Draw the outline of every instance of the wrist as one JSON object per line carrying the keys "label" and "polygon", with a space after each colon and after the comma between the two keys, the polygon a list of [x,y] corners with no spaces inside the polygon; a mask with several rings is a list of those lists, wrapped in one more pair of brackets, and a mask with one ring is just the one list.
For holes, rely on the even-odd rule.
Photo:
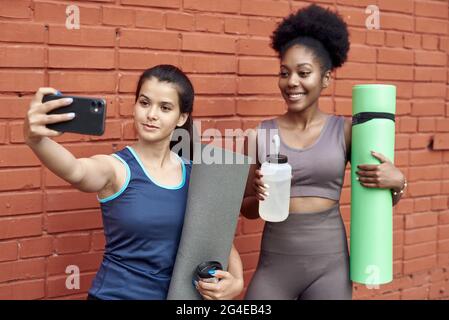
{"label": "wrist", "polygon": [[400,185],[391,189],[392,192],[394,196],[395,196],[399,194],[403,194],[407,186],[407,181],[404,175],[403,177]]}
{"label": "wrist", "polygon": [[236,291],[237,289],[237,294],[240,294],[244,287],[244,282],[243,278],[236,278],[235,285]]}
{"label": "wrist", "polygon": [[38,136],[36,137],[27,137],[23,140],[26,140],[24,141],[26,145],[30,146],[39,144],[42,140],[43,138],[42,136]]}
{"label": "wrist", "polygon": [[244,282],[244,281],[243,277],[238,276],[234,276],[234,281],[233,281],[235,285],[241,287],[239,286],[243,286]]}

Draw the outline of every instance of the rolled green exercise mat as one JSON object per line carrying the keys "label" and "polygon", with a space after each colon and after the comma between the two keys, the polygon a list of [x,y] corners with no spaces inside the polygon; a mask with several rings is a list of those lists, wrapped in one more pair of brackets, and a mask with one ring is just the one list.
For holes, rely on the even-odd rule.
{"label": "rolled green exercise mat", "polygon": [[356,179],[357,166],[361,164],[380,164],[379,160],[372,155],[371,150],[381,153],[394,162],[395,125],[396,95],[396,87],[392,85],[377,84],[355,85],[352,92],[352,114],[351,177],[351,215],[350,238],[350,276],[353,281],[369,285],[380,285],[392,281],[393,252],[392,243],[392,195],[389,189],[370,188],[364,187]]}

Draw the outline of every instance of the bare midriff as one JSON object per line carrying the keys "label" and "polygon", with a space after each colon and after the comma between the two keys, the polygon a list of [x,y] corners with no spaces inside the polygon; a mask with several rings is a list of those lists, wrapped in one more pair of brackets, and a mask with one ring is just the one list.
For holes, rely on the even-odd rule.
{"label": "bare midriff", "polygon": [[313,213],[317,212],[324,211],[334,206],[338,201],[330,199],[319,197],[294,197],[290,199],[290,207],[289,209],[290,213],[294,213],[298,214],[305,213]]}

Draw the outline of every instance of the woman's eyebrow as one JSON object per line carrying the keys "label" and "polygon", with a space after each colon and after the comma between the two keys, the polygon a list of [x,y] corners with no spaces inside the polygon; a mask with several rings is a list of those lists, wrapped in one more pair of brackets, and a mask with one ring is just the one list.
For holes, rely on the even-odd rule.
{"label": "woman's eyebrow", "polygon": [[162,104],[167,104],[171,106],[175,105],[170,101],[161,101]]}
{"label": "woman's eyebrow", "polygon": [[[309,63],[300,63],[295,66],[297,67],[308,66],[312,67],[313,66]],[[281,67],[289,68],[287,65],[283,64],[281,64]]]}
{"label": "woman's eyebrow", "polygon": [[312,67],[313,66],[309,63],[300,63],[302,64],[297,64],[297,67],[308,66]]}
{"label": "woman's eyebrow", "polygon": [[[164,100],[166,101],[162,100],[164,101],[161,101],[161,103],[168,104],[172,106],[174,105],[174,103],[170,101]],[[147,98],[145,99],[151,100],[149,97],[144,94],[140,94],[139,98],[142,97]]]}

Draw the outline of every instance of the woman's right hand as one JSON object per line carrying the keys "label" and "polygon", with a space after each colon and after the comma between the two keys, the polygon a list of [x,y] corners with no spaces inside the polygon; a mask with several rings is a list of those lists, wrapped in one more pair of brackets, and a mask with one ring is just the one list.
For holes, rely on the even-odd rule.
{"label": "woman's right hand", "polygon": [[269,194],[266,190],[270,187],[264,183],[262,179],[263,176],[260,169],[256,169],[253,181],[253,189],[255,193],[256,197],[259,201],[263,201]]}
{"label": "woman's right hand", "polygon": [[61,99],[45,102],[47,103],[42,103],[43,96],[49,94],[57,94],[58,90],[51,88],[39,88],[31,102],[25,119],[23,132],[26,143],[37,143],[44,137],[55,137],[60,135],[63,133],[49,129],[45,125],[72,120],[76,115],[72,113],[47,115],[47,113],[57,108],[69,105],[73,102],[72,99]]}

